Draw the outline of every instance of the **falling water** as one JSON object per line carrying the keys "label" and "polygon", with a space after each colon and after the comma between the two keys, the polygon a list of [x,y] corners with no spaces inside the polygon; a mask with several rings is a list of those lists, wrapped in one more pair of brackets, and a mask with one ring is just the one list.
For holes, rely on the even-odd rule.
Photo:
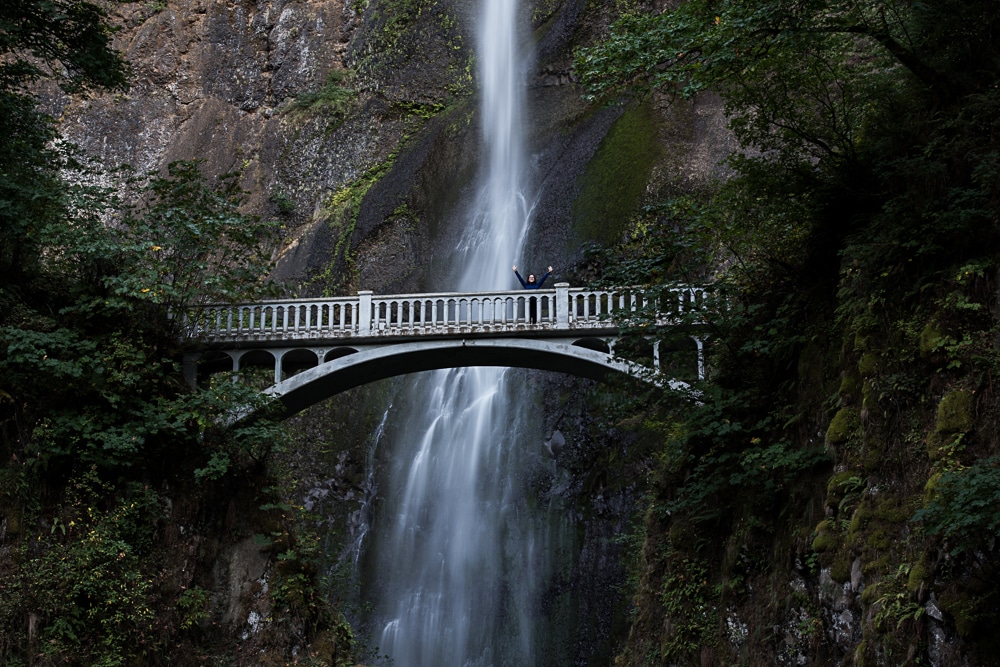
{"label": "falling water", "polygon": [[[529,447],[541,445],[522,436],[531,420],[531,398],[513,390],[514,373],[495,368],[469,368],[418,375],[411,381],[390,450],[387,482],[380,485],[383,500],[371,548],[378,598],[374,633],[380,651],[390,657],[395,667],[450,667],[536,664],[538,578],[546,575],[544,542],[549,531],[542,513],[530,511],[523,482]],[[479,45],[482,121],[485,162],[479,198],[453,256],[460,269],[449,284],[466,291],[503,288],[512,285],[511,265],[519,257],[531,213],[521,182],[524,177],[522,137],[525,66],[518,37],[516,0],[482,0]]]}

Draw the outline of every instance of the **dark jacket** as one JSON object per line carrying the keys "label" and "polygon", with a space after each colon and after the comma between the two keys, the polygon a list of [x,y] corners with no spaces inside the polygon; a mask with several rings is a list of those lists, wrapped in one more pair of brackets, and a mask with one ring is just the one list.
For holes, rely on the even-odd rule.
{"label": "dark jacket", "polygon": [[523,279],[519,272],[515,270],[515,274],[524,289],[539,289],[548,277],[549,277],[550,273],[548,272],[541,276],[541,278],[534,283],[529,283]]}

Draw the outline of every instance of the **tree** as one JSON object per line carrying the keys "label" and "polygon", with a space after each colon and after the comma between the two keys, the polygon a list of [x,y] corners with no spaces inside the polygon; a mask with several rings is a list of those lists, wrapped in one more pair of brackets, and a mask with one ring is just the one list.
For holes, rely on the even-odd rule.
{"label": "tree", "polygon": [[17,280],[33,267],[50,224],[65,214],[67,185],[59,173],[79,167],[71,151],[59,144],[52,120],[37,109],[31,88],[42,79],[54,79],[67,91],[79,93],[94,90],[125,89],[127,85],[127,66],[119,54],[111,48],[112,29],[103,10],[91,2],[58,0],[9,0],[0,9],[0,277],[0,285]]}
{"label": "tree", "polygon": [[[608,41],[580,52],[575,65],[593,99],[651,95],[684,96],[719,94],[740,148],[728,161],[736,175],[701,196],[656,203],[642,233],[663,225],[688,241],[670,243],[665,251],[701,243],[710,252],[733,308],[715,332],[713,386],[704,390],[705,403],[656,413],[647,423],[670,423],[654,475],[649,539],[645,552],[679,544],[673,536],[695,533],[702,538],[692,549],[710,555],[728,540],[753,553],[754,538],[767,530],[778,535],[759,544],[765,560],[775,544],[799,542],[798,552],[843,575],[859,544],[869,588],[890,579],[873,561],[903,566],[920,548],[936,554],[935,538],[968,557],[954,567],[951,593],[968,609],[996,609],[992,594],[962,588],[961,579],[992,575],[978,566],[995,558],[996,439],[991,379],[997,374],[995,296],[1000,240],[1000,87],[1000,5],[989,0],[901,1],[690,0],[660,13],[631,13],[617,22]],[[816,543],[780,531],[778,524],[823,495],[800,492],[817,483],[840,514],[822,525],[851,524],[852,544],[840,544],[847,530],[817,528]],[[979,398],[969,432],[925,433],[946,388]],[[909,540],[919,526],[908,514],[868,530],[856,487],[867,485],[906,507],[926,506],[917,516],[929,532]],[[894,630],[868,629],[854,659],[884,659],[919,641],[903,615]],[[657,564],[646,563],[650,597],[670,598],[675,591],[655,587],[667,577]],[[720,581],[765,575],[722,564]],[[945,574],[911,579],[924,592],[932,579],[942,600]],[[976,617],[984,637],[1000,627],[996,613]],[[842,467],[841,477],[818,478],[813,463],[830,464]],[[900,596],[922,611],[915,589]]]}
{"label": "tree", "polygon": [[114,29],[108,22],[106,12],[99,6],[85,0],[7,0],[0,11],[0,91],[21,91],[41,78],[54,78],[68,93],[97,89],[109,90],[127,88],[127,64],[111,44]]}

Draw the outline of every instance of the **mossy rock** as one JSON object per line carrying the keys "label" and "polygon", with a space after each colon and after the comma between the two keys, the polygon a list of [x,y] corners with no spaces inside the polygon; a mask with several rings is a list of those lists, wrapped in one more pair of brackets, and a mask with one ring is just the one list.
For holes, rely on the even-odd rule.
{"label": "mossy rock", "polygon": [[862,385],[859,377],[852,373],[844,373],[842,377],[840,386],[838,390],[838,395],[842,404],[850,404],[861,399],[861,391]]}
{"label": "mossy rock", "polygon": [[867,640],[863,640],[856,647],[853,654],[853,665],[856,667],[867,667],[869,663],[866,656],[867,655],[868,647]]}
{"label": "mossy rock", "polygon": [[951,434],[968,432],[973,427],[973,393],[966,390],[955,390],[944,396],[938,406],[935,429],[938,434]]}
{"label": "mossy rock", "polygon": [[862,605],[868,607],[875,603],[880,598],[880,591],[883,585],[880,581],[876,583],[867,585],[862,592],[861,597]]}
{"label": "mossy rock", "polygon": [[867,438],[861,458],[861,462],[864,467],[869,470],[878,469],[884,462],[887,443],[881,439],[877,438]]}
{"label": "mossy rock", "polygon": [[908,576],[907,585],[907,590],[912,593],[917,593],[923,585],[929,581],[930,569],[927,560],[926,553],[911,568]]}
{"label": "mossy rock", "polygon": [[851,550],[846,548],[840,550],[835,557],[830,569],[830,578],[841,584],[850,581],[853,558]]}
{"label": "mossy rock", "polygon": [[943,396],[938,406],[934,430],[927,437],[926,446],[928,457],[932,460],[937,460],[945,455],[945,449],[959,436],[971,430],[974,424],[973,411],[974,394],[966,390],[955,390]]}
{"label": "mossy rock", "polygon": [[864,382],[861,389],[862,408],[866,408],[870,409],[875,404],[874,389],[870,383]]}
{"label": "mossy rock", "polygon": [[863,500],[859,505],[852,516],[848,531],[848,543],[853,545],[861,539],[861,534],[867,527],[873,517],[871,502],[867,500]]}
{"label": "mossy rock", "polygon": [[887,530],[885,525],[878,521],[868,532],[865,541],[865,548],[881,552],[890,549],[893,543],[893,537]]}
{"label": "mossy rock", "polygon": [[847,494],[852,491],[863,482],[856,473],[849,471],[844,471],[833,475],[828,482],[827,487],[827,493],[825,503],[827,507],[834,509],[838,508],[840,503]]}
{"label": "mossy rock", "polygon": [[839,410],[831,421],[826,434],[826,441],[827,445],[838,445],[846,443],[849,439],[860,431],[861,425],[860,414],[857,409],[849,407],[844,407]]}
{"label": "mossy rock", "polygon": [[[862,555],[863,559],[862,572],[866,578],[883,577],[894,571],[898,564],[895,560],[891,559],[889,555],[884,555],[877,557],[872,557],[872,551],[866,554],[863,550]],[[883,553],[876,550],[874,553]]]}
{"label": "mossy rock", "polygon": [[858,364],[858,373],[863,378],[867,378],[872,377],[876,374],[878,365],[878,356],[872,352],[866,352],[860,357]]}
{"label": "mossy rock", "polygon": [[926,357],[932,354],[936,349],[938,343],[944,334],[932,323],[928,323],[921,332],[919,339],[919,350],[921,355]]}
{"label": "mossy rock", "polygon": [[877,498],[873,505],[872,516],[879,521],[891,524],[897,524],[901,525],[907,522],[912,513],[906,506],[906,500],[898,496],[892,495],[887,495],[883,498]]}
{"label": "mossy rock", "polygon": [[923,501],[924,507],[928,506],[936,494],[937,488],[943,473],[939,472],[935,472],[930,475],[924,487]]}
{"label": "mossy rock", "polygon": [[650,173],[661,154],[657,137],[658,123],[652,104],[647,102],[626,110],[604,138],[580,179],[580,192],[573,206],[573,218],[576,235],[580,241],[595,241],[606,246],[614,245],[620,240],[633,213],[641,204]]}
{"label": "mossy rock", "polygon": [[829,521],[825,520],[816,526],[816,536],[812,543],[812,548],[814,552],[821,553],[834,550],[839,546],[839,539],[830,528]]}

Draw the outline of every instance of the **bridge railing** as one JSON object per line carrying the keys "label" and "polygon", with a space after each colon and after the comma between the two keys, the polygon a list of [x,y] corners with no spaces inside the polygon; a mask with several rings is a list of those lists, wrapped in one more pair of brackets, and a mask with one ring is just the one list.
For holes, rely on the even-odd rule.
{"label": "bridge railing", "polygon": [[362,291],[355,296],[318,299],[289,299],[254,303],[205,305],[184,314],[183,323],[187,335],[196,339],[214,342],[314,339],[501,332],[528,328],[532,330],[559,330],[611,328],[630,315],[645,311],[653,314],[660,323],[674,320],[685,311],[696,307],[703,297],[702,288],[680,287],[652,291],[636,288],[599,290],[569,287],[568,283],[557,283],[554,289],[460,293],[414,294],[375,296],[371,291]]}

